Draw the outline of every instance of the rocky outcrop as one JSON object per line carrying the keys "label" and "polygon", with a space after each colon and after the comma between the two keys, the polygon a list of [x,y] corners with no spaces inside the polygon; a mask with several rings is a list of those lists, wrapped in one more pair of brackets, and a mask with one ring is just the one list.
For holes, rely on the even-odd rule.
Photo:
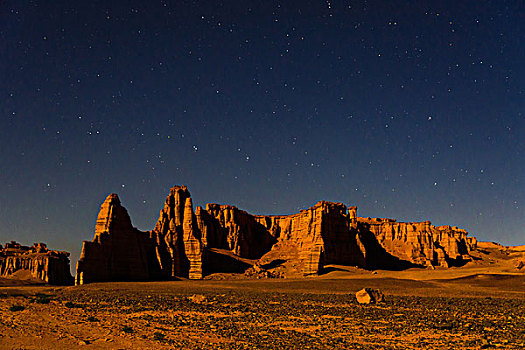
{"label": "rocky outcrop", "polygon": [[42,243],[36,243],[31,247],[21,245],[15,242],[5,244],[4,249],[0,244],[0,277],[14,277],[18,273],[25,271],[29,272],[31,277],[50,284],[59,285],[67,285],[72,284],[73,278],[70,273],[69,254],[68,252],[48,250],[46,244]]}
{"label": "rocky outcrop", "polygon": [[154,229],[150,234],[154,241],[156,255],[159,269],[164,276],[174,277],[177,276],[188,277],[194,279],[202,278],[203,244],[201,238],[201,232],[197,222],[197,218],[193,211],[192,199],[189,192],[185,186],[176,186],[171,189],[165,203],[164,207],[160,212],[159,218]]}
{"label": "rocky outcrop", "polygon": [[209,273],[221,271],[228,263],[238,258],[236,267],[250,266],[245,260],[276,261],[293,261],[302,275],[314,275],[322,272],[326,265],[335,264],[356,266],[366,268],[400,269],[417,266],[442,266],[459,265],[470,259],[469,252],[476,249],[476,240],[467,236],[467,232],[456,227],[444,226],[435,227],[428,222],[412,223],[401,223],[391,219],[361,218],[357,216],[357,207],[347,207],[343,204],[322,201],[310,208],[291,215],[281,216],[252,215],[231,205],[207,204],[206,208],[198,207],[194,211],[190,193],[185,186],[175,186],[170,191],[153,231],[142,232],[133,227],[127,211],[122,207],[116,194],[109,195],[102,205],[97,220],[93,242],[84,242],[81,257],[77,265],[76,284],[95,281],[169,279],[180,277],[198,279]]}
{"label": "rocky outcrop", "polygon": [[270,271],[265,268],[266,267],[262,265],[258,262],[251,267],[245,270],[244,275],[249,278],[254,278],[258,279],[265,278],[279,278],[283,277],[277,272]]}
{"label": "rocky outcrop", "polygon": [[249,258],[260,258],[263,254],[267,252],[276,241],[276,231],[271,229],[271,222],[267,223],[265,219],[261,220],[257,217],[230,205],[207,204],[206,209],[198,208],[197,213],[198,220],[197,223],[203,234],[203,241],[206,247],[212,247],[228,249],[238,256]]}
{"label": "rocky outcrop", "polygon": [[81,284],[98,281],[135,280],[150,280],[149,262],[151,249],[151,244],[146,234],[133,227],[129,216],[125,208],[121,206],[119,198],[116,194],[110,194],[102,204],[95,226],[95,236],[92,242],[84,242],[76,270],[75,284]]}
{"label": "rocky outcrop", "polygon": [[300,211],[300,213],[287,216],[256,216],[257,220],[267,224],[266,229],[272,232],[277,242],[272,249],[280,259],[292,258],[297,260],[304,276],[318,274],[326,264],[363,265],[364,257],[358,242],[357,227],[353,226],[345,205],[341,203],[334,203],[322,201],[311,208]]}
{"label": "rocky outcrop", "polygon": [[364,257],[357,241],[357,226],[352,227],[352,221],[349,217],[346,206],[340,203],[332,203],[323,201],[318,203],[313,207],[296,214],[285,216],[255,216],[230,205],[208,204],[205,209],[197,208],[197,222],[200,229],[205,247],[227,249],[240,257],[246,258],[257,259],[271,251],[276,257],[297,260],[302,267],[302,274],[307,275],[317,274],[326,264],[336,264],[363,265]]}
{"label": "rocky outcrop", "polygon": [[[384,219],[358,218],[358,222],[361,227],[362,237],[369,231],[373,234],[372,240],[378,244],[385,252],[401,261],[418,266],[436,266],[449,267],[453,265],[457,265],[470,260],[469,251],[476,248],[476,240],[467,239],[467,232],[456,227],[431,225],[430,221],[420,222],[398,222],[392,219]],[[376,255],[374,249],[365,249],[371,254],[365,259],[369,268],[375,265],[381,265],[382,259]],[[383,264],[379,267],[387,267],[388,264]]]}

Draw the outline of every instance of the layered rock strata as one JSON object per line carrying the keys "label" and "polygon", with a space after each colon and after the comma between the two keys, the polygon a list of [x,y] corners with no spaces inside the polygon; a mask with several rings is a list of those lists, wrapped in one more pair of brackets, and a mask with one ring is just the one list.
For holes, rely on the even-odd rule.
{"label": "layered rock strata", "polygon": [[174,277],[179,276],[188,277],[192,279],[197,279],[202,278],[203,243],[201,239],[201,232],[197,224],[197,218],[193,210],[192,200],[189,192],[185,186],[177,186],[172,188],[165,202],[164,208],[160,211],[160,215],[154,230],[149,233],[155,247],[155,254],[157,258],[158,268],[166,276]]}
{"label": "layered rock strata", "polygon": [[72,284],[73,278],[70,272],[69,253],[61,251],[48,250],[46,244],[42,243],[36,243],[31,247],[21,245],[16,242],[9,242],[2,248],[0,244],[0,277],[12,277],[18,273],[24,271],[29,272],[31,277],[50,284],[59,285],[65,285]]}
{"label": "layered rock strata", "polygon": [[467,237],[467,232],[456,227],[444,226],[435,227],[428,222],[414,223],[403,223],[390,219],[358,218],[356,206],[347,208],[344,204],[321,201],[311,208],[287,216],[272,216],[252,215],[231,205],[207,204],[206,208],[198,207],[194,211],[190,193],[185,186],[175,186],[170,191],[153,231],[142,232],[133,227],[127,211],[122,207],[116,194],[109,195],[102,205],[97,219],[94,241],[84,243],[80,260],[77,265],[76,284],[96,281],[169,279],[179,277],[198,279],[209,273],[218,272],[236,256],[243,266],[245,260],[267,260],[271,257],[281,261],[293,261],[305,276],[318,274],[329,264],[348,265],[369,268],[401,269],[411,267],[459,265],[470,259],[469,252],[477,248],[475,239]]}
{"label": "layered rock strata", "polygon": [[97,219],[95,227],[95,236],[92,242],[84,242],[76,269],[75,284],[81,284],[99,281],[132,280],[149,280],[152,275],[152,267],[150,267],[152,245],[146,234],[133,227],[129,216],[125,208],[121,205],[118,195],[110,194],[102,204]]}
{"label": "layered rock strata", "polygon": [[[372,245],[378,245],[380,251],[386,252],[401,262],[407,262],[401,267],[420,266],[436,266],[449,267],[453,265],[458,265],[470,260],[469,252],[476,249],[476,239],[467,237],[467,231],[452,226],[433,226],[430,221],[420,222],[398,222],[394,219],[364,218],[357,218],[363,237],[363,241],[372,241]],[[381,266],[381,259],[375,254],[375,249],[364,249],[369,256],[365,258],[368,267]],[[370,238],[364,238],[368,231],[374,235]]]}

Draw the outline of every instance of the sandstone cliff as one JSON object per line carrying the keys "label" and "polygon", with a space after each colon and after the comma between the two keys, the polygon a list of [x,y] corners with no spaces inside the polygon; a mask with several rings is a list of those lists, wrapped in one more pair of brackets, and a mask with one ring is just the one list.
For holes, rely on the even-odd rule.
{"label": "sandstone cliff", "polygon": [[148,268],[148,254],[150,249],[146,235],[133,227],[129,216],[125,208],[121,206],[120,200],[116,194],[110,194],[102,204],[95,226],[95,236],[92,242],[84,242],[76,270],[75,283],[80,284],[98,281],[127,280],[132,276],[134,280],[148,280],[150,276]]}
{"label": "sandstone cliff", "polygon": [[185,186],[175,186],[170,191],[153,231],[142,232],[133,227],[127,211],[122,207],[116,194],[109,195],[102,205],[95,228],[95,236],[92,242],[84,242],[81,257],[77,265],[76,283],[80,284],[94,281],[167,279],[179,277],[198,279],[211,272],[220,272],[238,259],[237,263],[245,266],[246,259],[265,261],[292,261],[303,275],[314,275],[323,271],[324,266],[331,264],[350,265],[365,268],[402,269],[409,267],[425,267],[461,265],[470,259],[469,252],[477,248],[475,239],[467,237],[467,232],[456,227],[444,226],[435,227],[428,222],[412,223],[401,223],[391,219],[358,218],[356,206],[347,208],[344,204],[321,201],[311,208],[286,216],[270,216],[252,215],[231,205],[209,204],[205,208],[197,207],[194,212],[190,193]]}
{"label": "sandstone cliff", "polygon": [[154,229],[150,234],[154,241],[155,248],[157,259],[160,269],[166,275],[172,277],[178,276],[187,277],[194,279],[202,278],[202,269],[203,245],[199,228],[196,221],[196,216],[193,211],[192,201],[189,192],[185,186],[177,186],[172,188],[165,202],[164,208],[160,212],[160,216]]}
{"label": "sandstone cliff", "polygon": [[[363,241],[373,242],[369,245],[377,245],[396,259],[406,263],[400,267],[423,266],[437,266],[448,267],[461,264],[470,260],[469,252],[477,247],[475,239],[468,239],[466,231],[456,227],[431,225],[430,221],[420,222],[398,222],[392,219],[382,219],[358,218],[358,222],[361,227]],[[380,266],[381,258],[377,258],[377,251],[371,247],[365,250],[370,254],[367,258],[367,267]],[[370,238],[364,238],[368,231],[374,235]]]}
{"label": "sandstone cliff", "polygon": [[69,256],[68,252],[48,250],[44,243],[36,243],[31,247],[23,246],[16,242],[6,243],[4,249],[0,244],[0,277],[10,277],[25,270],[34,278],[50,284],[61,285],[65,285],[72,284],[73,279],[70,273]]}

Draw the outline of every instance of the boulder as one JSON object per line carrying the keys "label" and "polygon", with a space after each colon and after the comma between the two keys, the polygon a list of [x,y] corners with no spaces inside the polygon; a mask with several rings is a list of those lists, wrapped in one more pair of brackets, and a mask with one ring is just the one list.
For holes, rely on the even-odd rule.
{"label": "boulder", "polygon": [[358,303],[363,304],[379,303],[384,301],[384,295],[379,289],[369,288],[363,288],[362,290],[358,291],[355,295],[358,302]]}

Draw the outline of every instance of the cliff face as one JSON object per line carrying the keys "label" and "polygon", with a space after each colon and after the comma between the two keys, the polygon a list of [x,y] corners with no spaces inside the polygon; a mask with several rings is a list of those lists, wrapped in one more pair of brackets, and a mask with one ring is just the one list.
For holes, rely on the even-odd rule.
{"label": "cliff face", "polygon": [[299,213],[285,216],[270,216],[252,215],[231,205],[208,204],[205,209],[198,206],[194,212],[190,194],[186,186],[175,186],[170,191],[153,231],[141,232],[134,228],[127,212],[121,205],[117,195],[110,194],[102,205],[95,228],[95,236],[92,242],[84,242],[81,257],[77,265],[76,283],[80,284],[94,281],[165,279],[179,277],[198,279],[224,265],[224,260],[218,260],[217,250],[226,251],[231,256],[247,259],[273,258],[284,261],[294,261],[303,275],[314,275],[322,271],[325,265],[332,264],[350,265],[367,268],[399,269],[416,266],[443,266],[458,265],[470,259],[469,252],[476,248],[476,240],[468,237],[466,231],[450,226],[435,227],[428,222],[414,223],[399,223],[391,219],[374,219],[357,217],[357,207],[347,208],[344,204],[321,201],[314,206]]}
{"label": "cliff face", "polygon": [[154,229],[150,234],[154,242],[155,248],[155,252],[161,273],[165,276],[173,277],[177,276],[188,277],[194,279],[202,278],[202,270],[203,244],[201,240],[201,232],[197,224],[189,191],[185,186],[177,186],[172,188],[165,202],[164,208],[160,212],[159,218]]}
{"label": "cliff face", "polygon": [[363,254],[357,240],[357,228],[352,226],[352,221],[344,204],[321,201],[311,208],[304,210],[297,214],[286,216],[256,216],[257,220],[265,224],[267,229],[277,241],[272,248],[274,256],[280,256],[280,259],[296,259],[304,276],[318,274],[326,264],[338,264],[363,266]]}
{"label": "cliff face", "polygon": [[51,284],[60,285],[65,285],[72,284],[73,279],[70,273],[69,260],[69,253],[65,252],[48,250],[44,243],[36,243],[31,247],[23,246],[15,242],[11,242],[6,244],[4,248],[0,245],[0,276],[5,277],[9,277],[22,270],[29,271],[32,277]]}
{"label": "cliff face", "polygon": [[269,250],[276,240],[275,233],[268,229],[263,220],[257,220],[257,217],[230,205],[207,204],[206,209],[198,208],[199,218],[198,225],[203,233],[203,237],[206,247],[210,247],[226,249],[241,257],[256,259],[260,258],[263,254]]}
{"label": "cliff face", "polygon": [[[404,223],[389,219],[382,219],[358,218],[359,224],[362,228],[362,236],[366,236],[366,231],[373,234],[373,240],[388,253],[402,261],[415,266],[436,266],[449,267],[470,260],[469,251],[476,249],[476,240],[467,238],[467,232],[456,227],[431,225],[430,221]],[[367,257],[367,267],[372,267],[381,263],[381,259],[374,255],[374,249],[369,249],[371,255]]]}
{"label": "cliff face", "polygon": [[110,194],[102,204],[95,226],[95,236],[92,242],[84,242],[76,270],[75,283],[80,284],[99,281],[126,280],[130,279],[139,280],[148,280],[150,276],[148,265],[150,243],[145,233],[139,231],[132,226],[130,218],[125,208],[121,206],[120,200],[116,194]]}

